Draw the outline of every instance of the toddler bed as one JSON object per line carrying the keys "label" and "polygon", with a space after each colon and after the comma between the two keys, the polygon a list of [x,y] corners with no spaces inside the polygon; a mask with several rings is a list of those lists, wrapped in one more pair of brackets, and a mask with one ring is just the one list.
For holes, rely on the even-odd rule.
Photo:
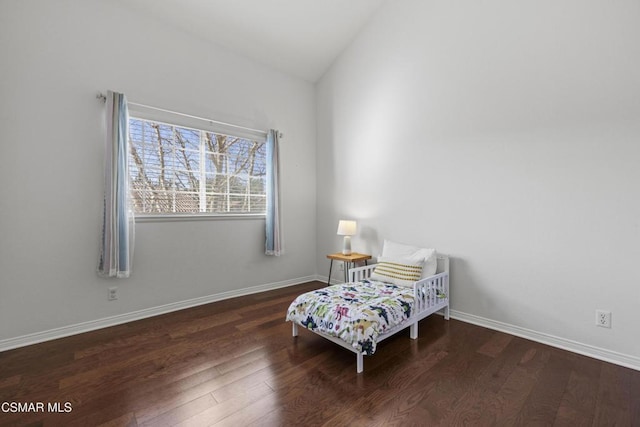
{"label": "toddler bed", "polygon": [[[315,333],[355,353],[357,358],[357,373],[363,372],[363,355],[370,355],[374,353],[378,343],[400,331],[410,327],[410,339],[418,339],[418,322],[428,316],[438,311],[442,311],[445,319],[449,320],[449,261],[447,256],[432,254],[435,273],[422,278],[420,272],[412,271],[412,264],[405,261],[400,263],[381,256],[377,264],[350,269],[348,283],[330,286],[300,295],[290,304],[285,320],[293,322],[293,337],[298,336],[298,326],[302,326]],[[388,267],[392,270],[390,274],[384,273]],[[407,278],[415,278],[419,280],[412,281]]]}

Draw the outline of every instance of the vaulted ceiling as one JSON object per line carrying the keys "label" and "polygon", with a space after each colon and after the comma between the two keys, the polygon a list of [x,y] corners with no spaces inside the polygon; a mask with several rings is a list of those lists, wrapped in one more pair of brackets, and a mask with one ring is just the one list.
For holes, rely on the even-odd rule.
{"label": "vaulted ceiling", "polygon": [[384,0],[120,0],[122,4],[207,41],[221,46],[287,73],[311,82],[317,81],[381,5]]}

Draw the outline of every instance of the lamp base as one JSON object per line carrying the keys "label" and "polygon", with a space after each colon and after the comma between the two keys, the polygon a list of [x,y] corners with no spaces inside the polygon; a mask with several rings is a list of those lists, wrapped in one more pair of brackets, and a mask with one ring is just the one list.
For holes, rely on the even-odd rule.
{"label": "lamp base", "polygon": [[351,240],[350,236],[344,236],[343,245],[342,255],[350,255],[352,254],[351,247]]}

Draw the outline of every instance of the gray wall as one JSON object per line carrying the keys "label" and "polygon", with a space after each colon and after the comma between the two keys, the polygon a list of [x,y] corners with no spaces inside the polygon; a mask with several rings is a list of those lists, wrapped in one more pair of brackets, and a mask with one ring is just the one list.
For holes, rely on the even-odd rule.
{"label": "gray wall", "polygon": [[[361,230],[353,239],[353,249],[378,255],[384,238],[421,246],[433,247],[452,256],[452,307],[459,317],[572,345],[591,352],[619,353],[640,367],[639,314],[640,274],[636,266],[640,253],[640,43],[640,3],[632,0],[611,2],[573,0],[525,2],[390,0],[317,85],[318,167],[318,213],[318,267],[326,275],[324,254],[339,250],[338,219],[357,219]],[[612,311],[613,329],[595,327],[595,309]]]}
{"label": "gray wall", "polygon": [[[191,37],[113,2],[90,0],[22,1],[1,1],[0,7],[0,183],[0,341],[213,295],[238,292],[253,286],[287,283],[315,276],[315,99],[313,86]],[[282,144],[282,196],[286,257],[264,256],[264,220],[239,220],[138,223],[132,278],[122,281],[101,279],[96,275],[102,207],[104,105],[95,98],[96,92],[110,89],[124,92],[131,101],[260,129],[277,128],[286,134]],[[107,302],[107,287],[119,285],[120,300]]]}

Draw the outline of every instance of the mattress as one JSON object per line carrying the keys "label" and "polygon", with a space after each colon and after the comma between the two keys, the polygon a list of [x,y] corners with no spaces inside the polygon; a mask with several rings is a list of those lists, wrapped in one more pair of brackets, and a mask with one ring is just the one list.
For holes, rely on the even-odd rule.
{"label": "mattress", "polygon": [[292,302],[287,311],[286,320],[295,322],[303,327],[341,339],[365,355],[374,354],[378,336],[403,323],[411,317],[414,305],[414,291],[412,287],[401,287],[383,282],[368,280],[361,282],[335,285],[305,293],[299,296]]}

